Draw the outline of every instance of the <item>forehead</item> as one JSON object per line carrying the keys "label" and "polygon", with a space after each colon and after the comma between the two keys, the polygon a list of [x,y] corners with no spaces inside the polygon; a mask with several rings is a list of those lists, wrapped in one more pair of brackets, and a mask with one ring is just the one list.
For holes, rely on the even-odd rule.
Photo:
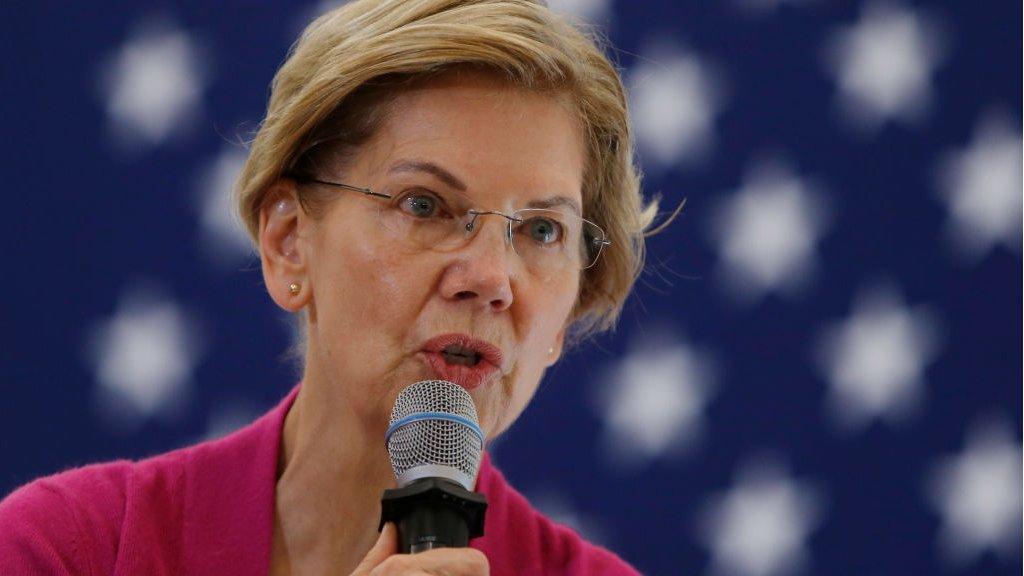
{"label": "forehead", "polygon": [[[478,74],[463,73],[443,76],[399,94],[391,103],[383,126],[357,154],[351,169],[378,185],[397,176],[392,168],[399,163],[420,162],[439,166],[465,184],[466,192],[476,198],[493,200],[506,199],[514,203],[533,201],[556,195],[565,196],[580,201],[584,167],[584,144],[576,116],[568,99],[556,93],[531,91],[514,87],[492,77]],[[417,171],[402,170],[396,173],[406,176]],[[434,175],[434,179],[445,185],[452,184]],[[432,174],[426,173],[418,176],[430,178]]]}

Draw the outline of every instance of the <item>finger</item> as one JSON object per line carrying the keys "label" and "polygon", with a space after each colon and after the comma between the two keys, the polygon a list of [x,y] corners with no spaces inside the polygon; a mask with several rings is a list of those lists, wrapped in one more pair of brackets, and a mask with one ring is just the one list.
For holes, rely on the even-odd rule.
{"label": "finger", "polygon": [[374,545],[366,555],[353,574],[356,575],[366,574],[382,563],[389,557],[397,553],[398,544],[396,528],[393,523],[387,522]]}
{"label": "finger", "polygon": [[382,574],[405,574],[409,573],[452,576],[487,576],[489,572],[489,563],[485,555],[478,550],[470,548],[442,548],[415,554],[397,554],[386,559],[378,568],[378,572]]}

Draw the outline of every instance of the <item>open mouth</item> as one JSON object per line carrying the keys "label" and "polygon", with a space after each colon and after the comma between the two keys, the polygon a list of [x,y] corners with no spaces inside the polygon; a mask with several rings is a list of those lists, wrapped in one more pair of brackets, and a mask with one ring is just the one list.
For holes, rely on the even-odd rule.
{"label": "open mouth", "polygon": [[444,348],[441,353],[446,362],[450,364],[470,366],[475,366],[481,361],[481,356],[476,352],[471,349],[458,345],[449,345]]}
{"label": "open mouth", "polygon": [[484,340],[475,338],[463,333],[449,333],[436,336],[425,342],[422,351],[422,358],[436,378],[453,382],[471,390],[492,380],[495,376],[500,374],[503,363],[502,349]]}

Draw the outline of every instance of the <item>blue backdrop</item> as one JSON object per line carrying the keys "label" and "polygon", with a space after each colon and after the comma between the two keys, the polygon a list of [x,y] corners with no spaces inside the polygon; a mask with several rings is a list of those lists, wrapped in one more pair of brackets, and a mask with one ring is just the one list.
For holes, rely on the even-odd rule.
{"label": "blue backdrop", "polygon": [[[550,372],[525,416],[491,450],[499,466],[538,506],[616,551],[649,574],[1019,574],[1021,570],[1021,490],[1022,323],[1021,6],[1019,2],[650,1],[562,0],[552,6],[599,27],[609,36],[629,87],[647,193],[661,193],[667,208],[687,199],[683,216],[649,243],[649,263],[616,331],[573,353]],[[1,439],[0,488],[4,493],[35,477],[88,462],[150,455],[234,429],[273,405],[295,383],[295,370],[283,355],[293,341],[292,326],[266,296],[256,261],[229,217],[227,193],[265,106],[270,79],[304,24],[328,6],[294,3],[43,2],[6,3],[1,7],[4,251]]]}

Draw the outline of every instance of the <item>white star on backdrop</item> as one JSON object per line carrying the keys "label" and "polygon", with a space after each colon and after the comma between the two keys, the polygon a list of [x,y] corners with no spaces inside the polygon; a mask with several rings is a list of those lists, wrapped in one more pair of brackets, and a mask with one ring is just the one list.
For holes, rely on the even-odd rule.
{"label": "white star on backdrop", "polygon": [[648,51],[628,75],[630,109],[635,126],[640,153],[645,166],[667,168],[680,163],[688,163],[703,159],[714,143],[714,119],[723,106],[723,83],[714,67],[696,55],[675,46],[660,45]]}
{"label": "white star on backdrop", "polygon": [[225,148],[213,161],[202,170],[198,177],[197,200],[202,232],[201,239],[202,253],[218,264],[225,267],[241,260],[253,254],[254,249],[246,231],[238,216],[234,205],[232,192],[235,181],[245,163],[247,157],[245,151],[235,148]]}
{"label": "white star on backdrop", "polygon": [[585,22],[602,24],[606,24],[611,14],[611,0],[549,0],[547,3],[549,8],[553,11]]}
{"label": "white star on backdrop", "polygon": [[894,423],[911,414],[922,400],[924,369],[937,354],[940,337],[937,321],[927,307],[907,308],[894,288],[881,286],[865,292],[858,298],[849,317],[824,329],[817,343],[817,359],[830,384],[827,409],[840,430],[860,429],[878,417]]}
{"label": "white star on backdrop", "polygon": [[852,127],[862,130],[875,130],[888,120],[919,121],[927,114],[931,100],[931,77],[941,60],[943,43],[935,23],[921,13],[887,2],[873,2],[865,6],[859,21],[853,26],[838,30],[826,45],[825,54],[826,62],[838,83],[840,109]]}
{"label": "white star on backdrop", "polygon": [[97,386],[94,397],[105,423],[117,428],[130,429],[147,418],[175,416],[187,400],[189,382],[203,350],[201,329],[178,305],[164,297],[159,289],[148,287],[134,287],[122,298],[113,317],[96,323],[91,330],[86,346],[87,358],[94,368]]}
{"label": "white star on backdrop", "polygon": [[181,134],[194,125],[201,115],[201,99],[206,75],[204,55],[191,35],[164,22],[147,22],[140,25],[118,52],[101,64],[99,73],[101,94],[104,99],[110,133],[118,147],[130,150],[139,144],[152,146],[163,142],[173,135]]}
{"label": "white star on backdrop", "polygon": [[770,576],[800,572],[810,561],[806,539],[819,525],[823,512],[823,501],[816,488],[806,483],[789,478],[783,467],[770,458],[762,458],[742,466],[732,488],[725,493],[709,496],[697,514],[697,538],[712,551],[711,573],[734,576]]}
{"label": "white star on backdrop", "polygon": [[959,456],[948,456],[935,465],[927,480],[930,499],[942,518],[942,526],[937,541],[944,560],[954,566],[961,566],[972,561],[989,549],[1006,559],[1020,555],[1022,512],[1022,445],[1016,441],[1009,425],[1003,420],[990,420],[975,426],[968,436],[965,449]]}
{"label": "white star on backdrop", "polygon": [[996,245],[1001,244],[1020,254],[1022,238],[1022,197],[1024,190],[1022,178],[1022,138],[1018,130],[1019,124],[1000,112],[990,112],[977,124],[972,142],[965,150],[948,154],[939,167],[940,195],[949,210],[950,218],[947,230],[954,247],[960,255],[973,260],[982,256]]}
{"label": "white star on backdrop", "polygon": [[711,237],[718,250],[720,261],[717,273],[729,292],[743,302],[754,302],[772,291],[793,294],[808,284],[815,267],[815,246],[827,228],[827,212],[823,201],[810,180],[800,178],[780,161],[754,166],[737,193],[719,203],[711,217]]}
{"label": "white star on backdrop", "polygon": [[714,369],[708,353],[686,345],[677,338],[665,335],[659,337],[649,336],[634,344],[631,351],[620,360],[597,391],[597,406],[603,417],[604,429],[602,442],[608,462],[617,467],[627,469],[688,448],[696,441],[702,431],[704,418],[703,413],[713,391]]}

